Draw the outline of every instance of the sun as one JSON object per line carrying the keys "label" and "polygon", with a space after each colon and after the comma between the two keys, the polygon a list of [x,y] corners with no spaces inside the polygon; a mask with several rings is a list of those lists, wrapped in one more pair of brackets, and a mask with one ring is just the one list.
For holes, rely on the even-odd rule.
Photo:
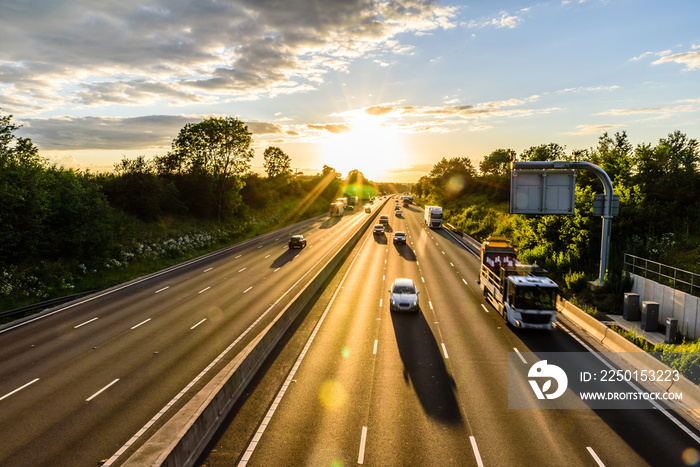
{"label": "sun", "polygon": [[375,121],[363,119],[354,121],[350,125],[352,130],[329,136],[322,146],[322,163],[334,168],[343,175],[352,170],[357,169],[370,179],[376,181],[382,181],[390,170],[401,166],[403,153],[401,133],[394,128]]}

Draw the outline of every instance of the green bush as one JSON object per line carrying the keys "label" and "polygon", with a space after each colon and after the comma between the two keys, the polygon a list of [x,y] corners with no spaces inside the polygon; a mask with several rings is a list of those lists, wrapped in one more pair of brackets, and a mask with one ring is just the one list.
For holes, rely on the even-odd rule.
{"label": "green bush", "polygon": [[577,293],[582,291],[586,287],[586,282],[585,273],[581,271],[572,272],[570,269],[569,272],[564,275],[564,280],[567,288],[573,292],[571,293]]}

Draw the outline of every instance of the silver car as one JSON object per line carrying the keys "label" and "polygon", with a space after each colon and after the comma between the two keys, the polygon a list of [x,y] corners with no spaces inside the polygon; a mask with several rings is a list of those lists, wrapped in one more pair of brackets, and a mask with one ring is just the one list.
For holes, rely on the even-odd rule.
{"label": "silver car", "polygon": [[397,278],[393,283],[390,291],[390,311],[414,311],[418,312],[420,308],[419,306],[418,297],[419,292],[411,279],[403,278]]}

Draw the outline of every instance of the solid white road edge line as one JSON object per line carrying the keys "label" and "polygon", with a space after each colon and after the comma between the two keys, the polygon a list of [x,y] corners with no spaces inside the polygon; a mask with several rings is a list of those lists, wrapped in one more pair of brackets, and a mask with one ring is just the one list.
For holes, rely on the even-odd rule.
{"label": "solid white road edge line", "polygon": [[477,464],[480,467],[484,467],[484,465],[479,452],[474,436],[470,436],[470,440]]}
{"label": "solid white road edge line", "polygon": [[358,461],[357,463],[361,465],[364,461],[364,457],[367,434],[367,426],[363,426],[362,431],[359,452],[358,457]]}
{"label": "solid white road edge line", "polygon": [[597,463],[599,467],[605,467],[605,466],[601,460],[594,451],[591,447],[587,447],[587,449],[590,454],[596,462]]}
{"label": "solid white road edge line", "polygon": [[524,364],[527,364],[527,362],[518,349],[514,347],[513,349],[517,354],[521,360]]}
{"label": "solid white road edge line", "polygon": [[20,391],[25,388],[38,381],[39,381],[39,378],[35,378],[35,379],[14,390],[7,394],[1,397],[0,396],[0,401],[1,401]]}
{"label": "solid white road edge line", "polygon": [[[257,431],[247,448],[237,466],[242,467],[246,466],[273,415],[292,381],[307,352],[334,302],[355,262],[357,258],[357,254],[353,259],[351,263],[320,318],[291,370],[263,420],[259,426]],[[365,241],[360,249],[361,251],[369,237],[366,237]]]}
{"label": "solid white road edge line", "polygon": [[[260,321],[285,297],[312,271],[334,250],[332,249],[325,254],[296,282],[283,294],[260,316],[232,343],[213,361],[193,379],[190,383],[156,414],[114,454],[103,465],[103,467],[109,467],[141,437],[145,434],[150,427],[154,424],[192,387],[215,365],[248,334],[251,330],[255,328]],[[275,272],[280,269],[278,267]]]}
{"label": "solid white road edge line", "polygon": [[117,383],[119,381],[119,377],[107,385],[88,398],[87,397],[86,402],[90,401],[106,390],[110,387]]}

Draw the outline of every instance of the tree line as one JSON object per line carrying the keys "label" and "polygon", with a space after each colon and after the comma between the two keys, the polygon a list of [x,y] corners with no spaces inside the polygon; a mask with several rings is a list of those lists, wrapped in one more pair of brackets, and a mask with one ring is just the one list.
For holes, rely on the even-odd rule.
{"label": "tree line", "polygon": [[[94,173],[55,166],[44,159],[30,139],[17,136],[18,125],[14,124],[11,115],[0,115],[0,298],[14,296],[45,298],[64,288],[72,288],[79,277],[115,265],[122,265],[140,251],[169,250],[176,256],[181,249],[156,246],[157,236],[167,237],[171,226],[180,224],[202,227],[188,236],[181,232],[171,235],[183,235],[200,246],[202,238],[235,240],[256,230],[294,222],[308,216],[327,212],[329,202],[342,194],[346,181],[332,167],[324,166],[322,172],[314,175],[292,174],[290,157],[277,147],[268,147],[264,152],[265,176],[251,172],[253,138],[245,124],[235,117],[211,118],[185,125],[172,142],[171,149],[163,156],[126,158],[115,164],[113,172]],[[220,232],[211,236],[201,229]],[[350,173],[356,180],[359,170]],[[144,246],[146,239],[154,245]]]}
{"label": "tree line", "polygon": [[[599,263],[601,226],[600,221],[592,216],[593,194],[603,192],[602,183],[589,171],[577,171],[575,214],[570,216],[546,216],[504,215],[509,198],[511,161],[587,161],[597,165],[607,172],[620,199],[620,213],[612,222],[610,280],[619,284],[623,253],[629,253],[664,262],[681,261],[686,268],[695,267],[700,258],[697,246],[700,239],[700,203],[700,151],[698,141],[679,131],[674,131],[654,144],[644,143],[635,146],[630,142],[626,131],[610,135],[604,132],[595,148],[567,152],[564,146],[553,143],[530,147],[519,154],[511,149],[498,149],[486,156],[479,164],[478,170],[467,157],[444,158],[435,165],[429,174],[420,179],[413,190],[421,197],[446,207],[448,222],[481,239],[491,234],[505,234],[518,245],[525,260],[542,265],[563,280],[570,282],[583,277],[594,278]],[[693,257],[684,259],[678,251],[689,251]]]}

